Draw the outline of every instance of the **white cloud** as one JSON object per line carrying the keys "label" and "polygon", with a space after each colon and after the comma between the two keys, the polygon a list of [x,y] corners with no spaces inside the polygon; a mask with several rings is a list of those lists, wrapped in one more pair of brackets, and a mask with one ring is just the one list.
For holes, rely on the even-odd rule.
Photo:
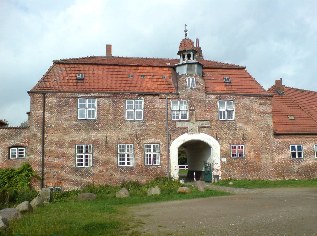
{"label": "white cloud", "polygon": [[314,79],[315,75],[317,47],[317,23],[315,15],[317,7],[317,0],[268,0],[264,1],[244,0],[199,0],[195,1],[183,0],[138,0],[134,1],[122,0],[113,1],[99,0],[69,0],[61,1],[45,0],[2,0],[0,7],[0,48],[1,54],[0,81],[0,119],[7,119],[12,124],[17,125],[25,120],[25,114],[29,109],[26,91],[30,90],[47,70],[54,59],[95,55],[105,55],[105,43],[113,43],[113,54],[119,56],[176,57],[180,40],[184,37],[184,23],[188,25],[189,35],[192,39],[199,38],[206,59],[228,62],[247,66],[248,71],[266,88],[270,87],[276,79],[283,77],[285,84],[306,89],[312,89],[317,86]]}

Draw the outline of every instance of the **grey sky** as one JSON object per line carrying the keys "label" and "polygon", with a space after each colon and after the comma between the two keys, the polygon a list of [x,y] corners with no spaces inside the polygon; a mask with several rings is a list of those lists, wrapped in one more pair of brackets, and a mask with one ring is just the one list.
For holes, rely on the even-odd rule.
{"label": "grey sky", "polygon": [[285,85],[316,91],[317,83],[315,72],[317,65],[317,0],[172,0],[111,0],[65,0],[61,1],[51,0],[0,0],[0,104],[0,119],[7,119],[11,125],[18,125],[27,119],[26,113],[29,109],[29,97],[27,93],[45,73],[55,59],[105,55],[105,46],[108,42],[113,45],[113,55],[120,56],[153,57],[176,58],[180,40],[184,37],[184,23],[188,25],[188,36],[192,39],[199,38],[205,59],[227,62],[247,66],[248,71],[266,89],[273,85],[275,80],[282,77]]}

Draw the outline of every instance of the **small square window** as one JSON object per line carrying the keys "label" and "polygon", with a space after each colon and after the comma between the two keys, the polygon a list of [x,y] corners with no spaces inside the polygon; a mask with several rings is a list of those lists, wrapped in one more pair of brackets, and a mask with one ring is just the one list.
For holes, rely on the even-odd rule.
{"label": "small square window", "polygon": [[301,145],[290,145],[290,152],[291,158],[295,159],[299,159],[303,158],[303,146]]}
{"label": "small square window", "polygon": [[10,153],[9,152],[10,156],[10,159],[22,159],[26,158],[26,148],[24,147],[11,147],[9,151]]}
{"label": "small square window", "polygon": [[231,145],[231,157],[234,158],[243,158],[245,156],[244,149],[244,145]]}
{"label": "small square window", "polygon": [[187,80],[187,88],[191,89],[196,88],[196,79],[193,77],[188,77]]}
{"label": "small square window", "polygon": [[76,145],[76,167],[91,167],[92,165],[92,158],[93,158],[92,154],[93,150],[92,145]]}
{"label": "small square window", "polygon": [[218,103],[218,116],[219,120],[234,120],[235,118],[235,111],[234,102],[230,100],[219,100]]}
{"label": "small square window", "polygon": [[78,119],[96,119],[97,115],[97,100],[94,98],[78,98]]}
{"label": "small square window", "polygon": [[118,166],[133,166],[134,162],[134,151],[133,144],[118,144]]}
{"label": "small square window", "polygon": [[126,120],[143,120],[144,106],[144,100],[126,100],[126,107],[125,116]]}
{"label": "small square window", "polygon": [[188,109],[188,105],[187,101],[183,100],[177,101],[179,100],[172,100],[171,103],[171,110],[172,120],[188,120],[189,113]]}
{"label": "small square window", "polygon": [[314,148],[315,158],[317,158],[317,145],[314,145]]}
{"label": "small square window", "polygon": [[160,165],[160,145],[158,144],[146,144],[144,145],[145,153],[145,165]]}

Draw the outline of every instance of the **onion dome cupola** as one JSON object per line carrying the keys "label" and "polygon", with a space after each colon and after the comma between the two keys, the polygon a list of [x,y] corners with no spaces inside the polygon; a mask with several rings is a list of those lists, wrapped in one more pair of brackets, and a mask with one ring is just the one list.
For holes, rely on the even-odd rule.
{"label": "onion dome cupola", "polygon": [[186,27],[187,25],[185,23],[185,38],[181,40],[178,53],[177,53],[180,57],[179,63],[176,66],[176,72],[180,75],[186,74],[187,75],[196,75],[194,74],[201,76],[202,74],[202,65],[196,60],[198,59],[202,59],[202,54],[198,39],[196,41],[196,47],[194,46],[194,42],[190,39],[187,36],[187,31],[188,31]]}

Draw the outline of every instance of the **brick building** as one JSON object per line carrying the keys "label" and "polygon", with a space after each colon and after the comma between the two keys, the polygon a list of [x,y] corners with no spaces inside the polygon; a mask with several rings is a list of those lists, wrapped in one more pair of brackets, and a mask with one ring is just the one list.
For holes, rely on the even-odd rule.
{"label": "brick building", "polygon": [[215,178],[262,179],[303,178],[317,178],[317,92],[285,87],[280,79],[267,91],[241,66],[213,61],[204,59],[198,38],[195,43],[185,33],[185,38],[181,40],[177,54],[179,59],[118,57],[112,55],[111,45],[106,46],[106,56],[96,56],[81,58],[56,60],[39,82],[29,91],[30,101],[30,111],[27,127],[7,127],[4,123],[0,129],[0,167],[18,166],[24,162],[29,161],[42,178],[41,186],[60,186],[66,189],[80,187],[88,183],[109,184],[132,180],[144,182],[159,176],[169,176],[178,179],[178,157],[180,148],[185,148],[188,165],[188,179],[200,178],[204,170],[204,162],[211,163]]}

